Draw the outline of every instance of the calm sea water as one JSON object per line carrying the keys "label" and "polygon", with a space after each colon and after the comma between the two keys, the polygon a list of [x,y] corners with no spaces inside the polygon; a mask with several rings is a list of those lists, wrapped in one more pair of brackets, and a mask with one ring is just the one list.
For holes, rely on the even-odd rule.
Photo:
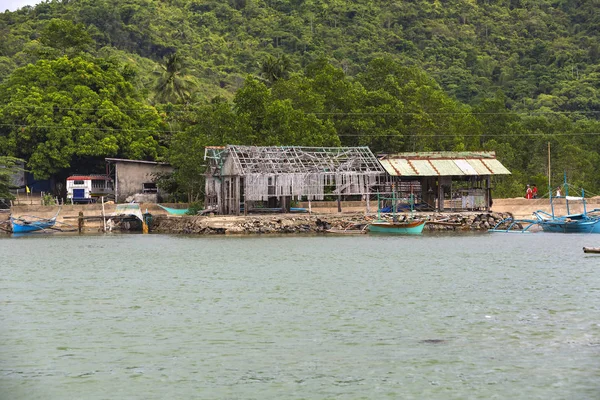
{"label": "calm sea water", "polygon": [[336,237],[313,236],[253,237],[192,237],[149,235],[65,236],[0,238],[0,399],[284,399],[595,399],[600,398],[600,256],[584,255],[581,246],[600,246],[600,235],[568,235],[537,233],[528,235],[506,234]]}

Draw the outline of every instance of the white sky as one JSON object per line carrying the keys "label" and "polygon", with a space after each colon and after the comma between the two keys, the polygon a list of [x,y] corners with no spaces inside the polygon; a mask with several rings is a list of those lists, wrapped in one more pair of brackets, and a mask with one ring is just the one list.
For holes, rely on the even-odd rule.
{"label": "white sky", "polygon": [[0,12],[3,12],[7,10],[12,11],[16,11],[17,9],[27,5],[31,5],[32,6],[41,2],[43,1],[41,0],[0,0]]}

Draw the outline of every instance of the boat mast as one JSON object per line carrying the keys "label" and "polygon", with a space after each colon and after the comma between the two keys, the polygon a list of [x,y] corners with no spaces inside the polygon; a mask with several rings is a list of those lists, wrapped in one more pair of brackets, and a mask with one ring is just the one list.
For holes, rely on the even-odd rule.
{"label": "boat mast", "polygon": [[570,215],[569,204],[568,195],[569,195],[568,191],[568,187],[566,173],[566,169],[564,172],[564,185],[565,193],[566,205],[567,215]]}
{"label": "boat mast", "polygon": [[548,182],[549,196],[551,208],[552,218],[554,218],[554,209],[552,193],[551,178],[551,171],[550,146],[550,142],[548,142]]}
{"label": "boat mast", "polygon": [[551,197],[552,188],[551,190],[551,174],[550,153],[550,142],[548,142],[548,181],[548,186],[550,194]]}

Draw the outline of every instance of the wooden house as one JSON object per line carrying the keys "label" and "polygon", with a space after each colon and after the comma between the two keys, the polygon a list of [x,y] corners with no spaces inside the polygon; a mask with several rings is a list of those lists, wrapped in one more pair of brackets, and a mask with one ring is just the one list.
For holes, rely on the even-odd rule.
{"label": "wooden house", "polygon": [[223,147],[206,147],[205,152],[205,159],[207,163],[206,180],[205,207],[222,214],[238,214],[266,210],[287,212],[292,208],[292,201],[334,199],[340,200],[351,196],[368,198],[373,193],[382,192],[390,188],[385,170],[368,147],[341,147],[337,148],[317,147],[273,146],[266,147],[230,145]]}

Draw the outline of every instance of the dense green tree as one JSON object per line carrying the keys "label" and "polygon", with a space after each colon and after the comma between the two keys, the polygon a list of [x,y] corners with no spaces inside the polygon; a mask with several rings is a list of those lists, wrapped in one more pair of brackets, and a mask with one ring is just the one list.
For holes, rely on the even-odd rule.
{"label": "dense green tree", "polygon": [[17,158],[4,156],[0,156],[0,199],[12,199],[14,198],[10,191],[14,174],[21,170],[21,165],[23,160]]}
{"label": "dense green tree", "polygon": [[66,54],[73,55],[88,50],[95,43],[85,28],[81,23],[76,24],[68,20],[58,19],[55,18],[49,21],[47,25],[41,32],[39,40],[44,45],[58,50],[62,56]]}
{"label": "dense green tree", "polygon": [[142,103],[132,84],[123,77],[120,64],[98,59],[71,58],[65,57],[50,61],[42,61],[16,70],[0,87],[0,114],[4,123],[0,126],[0,152],[4,155],[16,156],[27,160],[27,167],[38,177],[45,177],[69,167],[74,156],[83,157],[119,156],[138,159],[155,159],[161,151],[158,141],[159,131],[163,129],[162,122],[155,109]]}
{"label": "dense green tree", "polygon": [[[55,1],[0,14],[0,82],[4,84],[0,105],[3,117],[0,153],[21,154],[31,164],[44,165],[45,175],[90,156],[125,151],[133,125],[141,136],[146,122],[126,122],[127,118],[137,119],[127,101],[98,89],[113,83],[94,80],[87,84],[73,74],[61,75],[63,91],[53,89],[54,75],[31,77],[32,85],[15,86],[25,66],[78,56],[110,71],[98,57],[115,58],[129,67],[117,67],[138,106],[153,104],[163,110],[170,135],[152,135],[158,146],[171,144],[178,132],[194,132],[212,144],[220,134],[197,131],[212,112],[232,119],[241,134],[220,136],[238,143],[307,143],[322,137],[331,144],[330,126],[342,145],[370,145],[374,151],[470,150],[493,149],[514,173],[497,184],[504,195],[519,194],[525,181],[543,179],[547,142],[555,153],[557,175],[565,168],[573,180],[600,189],[600,178],[592,167],[600,148],[598,129],[600,37],[597,27],[599,6],[594,2],[518,1],[441,1],[418,0],[391,2],[368,0],[261,1],[133,0],[83,0],[75,2]],[[100,124],[95,113],[81,118],[81,112],[63,113],[61,107],[85,107],[88,102],[91,108],[113,110]],[[227,113],[206,106],[217,95]],[[111,103],[106,108],[89,98],[92,92]],[[27,117],[7,109],[8,103],[14,108],[29,106]],[[123,133],[100,135],[98,129],[123,129]],[[71,156],[59,154],[63,148],[79,149]],[[137,152],[151,158],[151,152]],[[84,134],[89,125],[92,136]],[[194,82],[193,91],[185,82]],[[185,69],[177,61],[186,60]]]}

